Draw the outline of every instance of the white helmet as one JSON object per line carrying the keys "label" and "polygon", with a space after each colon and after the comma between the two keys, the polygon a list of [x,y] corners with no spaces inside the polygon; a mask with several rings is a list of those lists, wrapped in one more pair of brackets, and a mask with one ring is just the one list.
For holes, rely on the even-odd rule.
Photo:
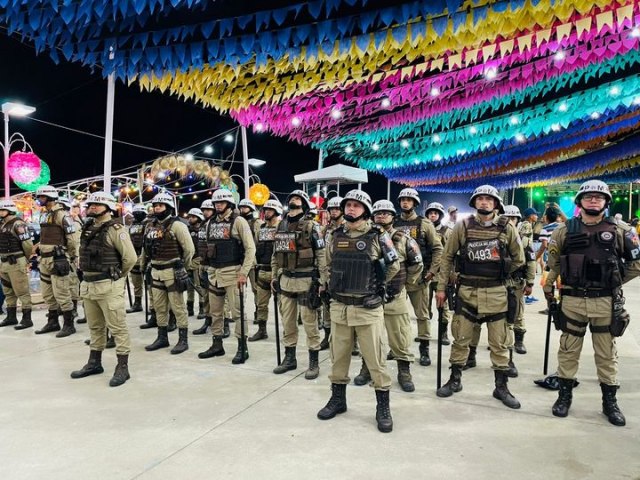
{"label": "white helmet", "polygon": [[296,196],[300,197],[303,201],[303,210],[306,210],[314,207],[314,204],[311,202],[307,193],[302,190],[297,189],[293,191],[288,195],[286,200],[287,204],[288,204],[291,198],[291,197]]}
{"label": "white helmet", "polygon": [[215,207],[211,199],[207,199],[203,201],[200,208],[201,210],[208,209],[214,210],[215,208]]}
{"label": "white helmet", "polygon": [[71,208],[71,204],[67,196],[59,196],[57,202],[64,206],[65,208],[70,210]]}
{"label": "white helmet", "polygon": [[51,199],[58,199],[59,195],[58,196],[58,192],[53,186],[47,185],[45,185],[38,188],[35,195],[37,197],[41,196],[45,196]]}
{"label": "white helmet", "polygon": [[263,211],[265,209],[274,209],[277,215],[282,215],[283,211],[283,207],[281,203],[277,200],[273,200],[271,199],[265,202],[265,203],[262,207]]}
{"label": "white helmet", "polygon": [[416,201],[416,207],[419,206],[421,201],[420,198],[418,191],[412,188],[406,188],[402,190],[401,191],[397,198],[399,202],[402,198],[410,198]]}
{"label": "white helmet", "polygon": [[13,214],[17,214],[18,210],[13,200],[9,199],[1,199],[0,202],[0,210],[6,210],[11,213]]}
{"label": "white helmet", "polygon": [[202,211],[198,208],[192,208],[188,211],[187,215],[190,216],[194,216],[198,218],[202,221],[204,220],[204,216]]}
{"label": "white helmet", "polygon": [[369,195],[365,192],[359,189],[355,189],[348,192],[342,200],[341,203],[341,209],[344,211],[345,206],[348,200],[354,200],[360,202],[364,206],[366,211],[370,216],[372,213],[372,208],[371,199]]}
{"label": "white helmet", "polygon": [[519,208],[515,205],[507,205],[505,206],[504,207],[504,215],[508,217],[516,217],[521,219],[522,217]]}
{"label": "white helmet", "polygon": [[395,215],[396,211],[393,203],[387,200],[378,200],[373,204],[372,211],[372,216],[379,212],[390,212]]}
{"label": "white helmet", "polygon": [[214,192],[212,196],[211,200],[214,204],[217,202],[228,202],[231,207],[235,207],[236,203],[232,193],[230,190],[220,188]]}
{"label": "white helmet", "polygon": [[140,212],[146,214],[147,214],[147,208],[145,205],[141,204],[137,204],[133,206],[132,213],[136,213]]}
{"label": "white helmet", "polygon": [[338,196],[334,197],[333,197],[328,201],[326,209],[328,210],[334,208],[341,208],[341,205],[342,197]]}
{"label": "white helmet", "polygon": [[255,212],[256,211],[256,207],[254,203],[250,200],[248,199],[244,199],[239,202],[238,207],[245,207],[249,208],[252,212]]}
{"label": "white helmet", "polygon": [[437,202],[432,202],[427,205],[425,212],[427,215],[430,210],[434,210],[439,212],[441,219],[445,214],[445,210],[443,205]]}
{"label": "white helmet", "polygon": [[174,198],[170,193],[164,192],[160,192],[153,197],[151,201],[152,205],[157,204],[164,204],[171,208],[175,208]]}
{"label": "white helmet", "polygon": [[607,203],[611,202],[612,198],[609,188],[607,184],[599,180],[590,180],[585,182],[579,187],[578,191],[575,196],[574,203],[578,206],[580,203],[581,196],[587,193],[599,193],[604,195],[607,199]]}
{"label": "white helmet", "polygon": [[107,192],[102,191],[98,191],[90,194],[87,199],[85,203],[89,206],[92,204],[97,204],[104,205],[113,212],[117,212],[117,206],[115,201],[112,195]]}
{"label": "white helmet", "polygon": [[483,195],[487,195],[492,197],[497,201],[496,209],[503,210],[502,200],[496,188],[490,185],[483,185],[476,188],[473,193],[469,201],[469,206],[475,209],[475,200],[477,196]]}

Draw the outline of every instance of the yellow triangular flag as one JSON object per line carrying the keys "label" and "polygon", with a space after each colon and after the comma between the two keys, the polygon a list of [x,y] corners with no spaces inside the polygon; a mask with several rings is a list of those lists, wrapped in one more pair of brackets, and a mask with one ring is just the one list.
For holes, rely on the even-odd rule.
{"label": "yellow triangular flag", "polygon": [[495,54],[496,48],[496,44],[492,44],[482,48],[483,56],[483,60],[485,61],[491,58]]}
{"label": "yellow triangular flag", "polygon": [[568,24],[563,24],[558,26],[556,32],[557,40],[560,41],[565,37],[567,37],[570,35],[573,25],[570,23],[566,23]]}
{"label": "yellow triangular flag", "polygon": [[591,29],[592,21],[592,17],[587,17],[576,21],[576,30],[578,37],[582,36],[583,33],[590,30]]}
{"label": "yellow triangular flag", "polygon": [[599,33],[605,26],[612,27],[613,25],[613,11],[607,11],[596,16],[597,29]]}
{"label": "yellow triangular flag", "polygon": [[513,39],[509,39],[502,42],[501,41],[499,45],[501,56],[503,57],[511,53],[514,47],[514,41]]}

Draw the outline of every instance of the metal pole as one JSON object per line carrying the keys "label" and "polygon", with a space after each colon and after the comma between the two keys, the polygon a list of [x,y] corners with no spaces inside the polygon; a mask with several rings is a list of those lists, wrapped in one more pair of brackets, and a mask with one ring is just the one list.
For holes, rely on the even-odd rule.
{"label": "metal pole", "polygon": [[324,160],[323,155],[323,150],[321,149],[319,150],[318,165],[318,170],[322,169],[323,167]]}
{"label": "metal pole", "polygon": [[337,196],[340,196],[340,183],[338,180],[336,186]]}
{"label": "metal pole", "polygon": [[533,187],[530,187],[529,204],[529,208],[532,208],[533,206]]}
{"label": "metal pole", "polygon": [[[105,142],[104,159],[104,172],[103,187],[104,191],[111,192],[112,151],[113,133],[114,109],[115,81],[115,74],[111,73],[108,77],[106,124]],[[113,51],[109,57],[113,58]]]}
{"label": "metal pole", "polygon": [[633,184],[634,183],[630,182],[629,187],[629,208],[628,212],[629,212],[628,216],[628,220],[630,221],[632,217],[632,204],[633,200],[632,196],[633,188]]}
{"label": "metal pole", "polygon": [[10,148],[9,141],[9,114],[4,112],[4,150],[4,191],[6,199],[10,198],[10,183],[8,169],[9,152]]}
{"label": "metal pole", "polygon": [[388,178],[387,183],[387,200],[390,201],[391,183],[391,182]]}
{"label": "metal pole", "polygon": [[246,126],[241,126],[241,134],[243,157],[243,163],[244,187],[244,198],[249,198],[249,175],[248,152],[247,139],[246,130]]}

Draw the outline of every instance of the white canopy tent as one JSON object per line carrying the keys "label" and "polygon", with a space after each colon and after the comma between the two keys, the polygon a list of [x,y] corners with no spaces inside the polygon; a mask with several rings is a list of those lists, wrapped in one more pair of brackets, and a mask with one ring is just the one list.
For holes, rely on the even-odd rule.
{"label": "white canopy tent", "polygon": [[309,184],[316,184],[319,190],[320,185],[336,185],[336,189],[338,196],[340,193],[340,185],[345,184],[357,184],[360,190],[363,183],[368,183],[368,173],[366,170],[341,164],[331,166],[293,176],[296,183],[302,183],[306,192]]}

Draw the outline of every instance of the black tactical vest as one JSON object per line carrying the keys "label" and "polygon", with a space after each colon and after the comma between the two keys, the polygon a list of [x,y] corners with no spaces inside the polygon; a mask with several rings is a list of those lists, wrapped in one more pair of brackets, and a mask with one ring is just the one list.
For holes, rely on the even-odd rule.
{"label": "black tactical vest", "polygon": [[505,242],[504,234],[508,221],[507,217],[500,217],[497,224],[492,223],[491,226],[481,226],[473,216],[463,220],[465,232],[465,244],[461,247],[458,257],[458,269],[461,274],[492,279],[503,280],[507,278],[511,261]]}
{"label": "black tactical vest", "polygon": [[136,222],[132,223],[129,229],[129,234],[133,245],[137,255],[140,255],[142,251],[144,240],[144,222]]}
{"label": "black tactical vest", "polygon": [[212,218],[209,222],[207,229],[207,245],[208,249],[207,258],[210,266],[217,268],[221,268],[241,265],[244,258],[244,248],[242,242],[232,236],[232,229],[238,215],[232,214],[229,219],[221,221]]}
{"label": "black tactical vest", "polygon": [[[407,280],[408,272],[408,266],[407,262],[403,261],[400,264],[400,270],[387,284],[387,290],[390,295],[395,295],[399,293],[405,285]],[[399,250],[399,246],[402,242],[405,234],[399,231],[393,232],[392,239],[397,251]]]}
{"label": "black tactical vest", "polygon": [[378,290],[378,283],[375,271],[375,263],[371,254],[379,232],[378,230],[373,229],[361,236],[352,239],[345,233],[344,228],[340,228],[333,232],[333,252],[331,260],[331,274],[329,286],[330,293],[345,294],[364,296],[376,294]]}
{"label": "black tactical vest", "polygon": [[0,227],[0,255],[5,255],[18,253],[22,253],[22,249],[21,242],[17,236],[13,232],[13,228],[18,220],[17,216],[8,222],[4,222]]}
{"label": "black tactical vest", "polygon": [[258,240],[256,246],[256,261],[259,266],[270,266],[272,255],[274,250],[275,234],[276,236],[277,227],[270,227],[265,221],[258,230]]}
{"label": "black tactical vest", "polygon": [[40,226],[41,230],[40,239],[40,245],[60,246],[66,246],[66,237],[64,228],[62,225],[55,223],[55,217],[58,211],[58,209],[50,212],[48,211],[42,215]]}
{"label": "black tactical vest", "polygon": [[314,266],[315,253],[312,245],[313,221],[303,218],[298,221],[291,222],[286,218],[279,223],[275,236],[274,250],[278,267],[289,271],[293,271],[298,268],[308,268]]}
{"label": "black tactical vest", "polygon": [[614,220],[610,218],[605,219],[597,225],[586,225],[578,218],[572,218],[566,222],[567,234],[560,256],[560,272],[563,284],[574,288],[605,289],[613,289],[622,286],[623,269],[619,261],[622,256],[617,247],[616,225]]}
{"label": "black tactical vest", "polygon": [[[195,226],[190,223],[189,222],[188,227],[189,233],[191,237],[193,245],[196,246],[198,243],[198,238],[200,227],[202,222],[198,222]],[[194,258],[199,258],[199,255],[197,249]]]}
{"label": "black tactical vest", "polygon": [[423,217],[419,216],[412,220],[405,220],[398,216],[394,222],[393,228],[408,235],[418,243],[421,252],[425,270],[429,269],[431,265],[433,255],[431,246],[426,243],[425,232],[422,231],[422,225]]}
{"label": "black tactical vest", "polygon": [[84,224],[80,240],[80,251],[79,255],[80,269],[84,272],[95,272],[108,273],[110,267],[115,267],[121,265],[121,257],[113,245],[107,245],[106,239],[109,227],[119,224],[117,220],[111,220],[96,226],[94,221],[88,222]]}
{"label": "black tactical vest", "polygon": [[174,222],[178,220],[176,216],[169,218],[164,225],[159,220],[154,219],[147,223],[145,227],[144,247],[146,255],[152,260],[164,261],[177,260],[181,259],[182,255],[182,250],[175,233],[170,230]]}
{"label": "black tactical vest", "polygon": [[202,265],[209,265],[209,262],[207,250],[207,230],[209,222],[209,218],[200,224],[197,235],[197,241],[194,242],[196,249],[196,254],[200,259]]}

